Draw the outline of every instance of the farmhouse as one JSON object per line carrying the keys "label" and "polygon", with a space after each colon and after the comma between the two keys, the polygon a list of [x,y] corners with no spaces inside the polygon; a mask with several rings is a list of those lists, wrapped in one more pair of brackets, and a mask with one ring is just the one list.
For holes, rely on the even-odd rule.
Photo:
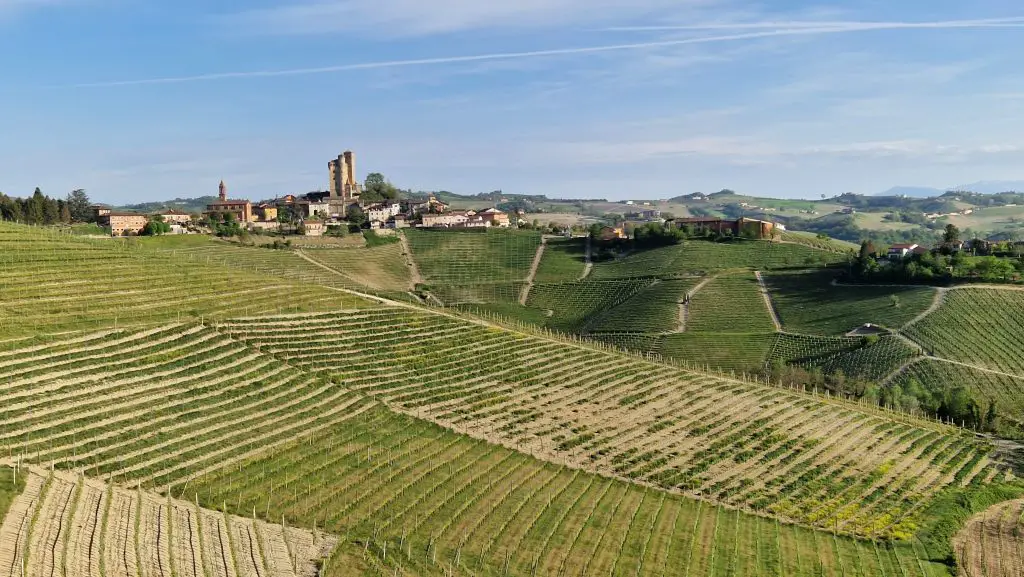
{"label": "farmhouse", "polygon": [[106,209],[98,219],[98,222],[101,226],[110,227],[112,236],[121,236],[132,235],[140,233],[149,220],[147,216],[143,214],[131,212],[122,212]]}
{"label": "farmhouse", "polygon": [[169,209],[157,213],[157,215],[162,217],[164,222],[173,225],[185,226],[191,223],[192,219],[191,214],[175,209]]}
{"label": "farmhouse", "polygon": [[385,223],[402,212],[400,203],[393,201],[388,202],[378,203],[365,206],[363,210],[369,223]]}
{"label": "farmhouse", "polygon": [[211,218],[222,218],[223,214],[228,213],[233,214],[236,220],[241,223],[248,223],[252,221],[252,206],[250,200],[240,199],[228,199],[226,186],[223,180],[219,186],[219,200],[207,205],[206,215]]}
{"label": "farmhouse", "polygon": [[278,209],[276,205],[264,202],[256,206],[254,212],[256,220],[263,222],[271,222],[276,220],[278,215]]}

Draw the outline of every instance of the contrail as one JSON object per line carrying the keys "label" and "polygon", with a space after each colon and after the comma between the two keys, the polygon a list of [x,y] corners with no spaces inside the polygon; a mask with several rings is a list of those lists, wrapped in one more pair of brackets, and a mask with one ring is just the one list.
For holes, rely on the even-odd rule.
{"label": "contrail", "polygon": [[829,29],[818,33],[831,33],[873,30],[910,29],[995,28],[1024,26],[1024,16],[1018,17],[922,22],[837,21],[779,21],[704,23],[677,25],[632,26],[608,27],[599,31],[624,32],[743,30],[772,29]]}
{"label": "contrail", "polygon": [[791,24],[783,23],[716,24],[695,25],[706,28],[685,27],[661,28],[679,30],[690,29],[771,28],[777,26],[786,26],[780,29],[682,39],[583,47],[415,59],[367,62],[319,67],[258,71],[223,72],[184,76],[96,82],[71,85],[76,88],[113,87],[179,83],[233,79],[260,78],[325,74],[350,71],[508,60],[626,51],[697,44],[728,42],[771,37],[846,33],[877,30],[1024,27],[1024,17],[1011,18],[926,22],[849,22],[816,24],[812,22]]}

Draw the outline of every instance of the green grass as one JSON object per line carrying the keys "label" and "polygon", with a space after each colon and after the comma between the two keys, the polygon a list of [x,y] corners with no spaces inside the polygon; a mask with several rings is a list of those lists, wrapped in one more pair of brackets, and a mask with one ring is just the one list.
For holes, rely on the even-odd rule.
{"label": "green grass", "polygon": [[412,288],[411,270],[402,253],[402,246],[398,243],[388,243],[380,246],[361,248],[330,248],[305,250],[304,254],[340,273],[349,279],[353,288],[364,287],[372,290],[393,291],[406,291]]}
{"label": "green grass", "polygon": [[23,491],[25,486],[24,475],[16,476],[13,468],[5,466],[0,466],[0,521],[2,521],[15,498]]}
{"label": "green grass", "polygon": [[1024,356],[1021,352],[1021,344],[1024,340],[1024,291],[971,288],[951,290],[947,293],[939,309],[908,329],[908,335],[937,356],[1011,374],[1024,376]]}
{"label": "green grass", "polygon": [[535,279],[536,283],[552,283],[576,281],[583,275],[585,266],[585,253],[586,239],[578,238],[553,238],[548,240]]}
{"label": "green grass", "polygon": [[689,303],[685,332],[734,333],[765,333],[774,332],[775,328],[758,282],[753,273],[735,273],[718,277],[693,294]]}
{"label": "green grass", "polygon": [[747,268],[766,270],[814,266],[843,261],[845,256],[837,253],[815,249],[805,245],[741,240],[720,243],[701,240],[691,240],[677,245],[635,252],[615,260],[595,263],[592,276],[601,279],[639,277],[671,277],[679,274],[737,268]]}
{"label": "green grass", "polygon": [[785,331],[821,335],[842,335],[866,323],[870,323],[892,328],[899,328],[925,310],[932,304],[936,289],[925,287],[912,287],[832,286],[833,273],[829,271],[798,272],[765,274],[764,278]]}
{"label": "green grass", "polygon": [[427,284],[469,284],[485,282],[507,282],[522,281],[526,279],[541,239],[540,234],[533,231],[499,230],[445,230],[411,229],[405,232],[413,256]]}

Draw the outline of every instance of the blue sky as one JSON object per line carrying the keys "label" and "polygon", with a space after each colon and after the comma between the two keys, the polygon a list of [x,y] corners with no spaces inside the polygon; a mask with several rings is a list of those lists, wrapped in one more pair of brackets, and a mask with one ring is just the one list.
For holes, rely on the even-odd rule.
{"label": "blue sky", "polygon": [[327,187],[326,162],[346,148],[356,150],[358,173],[381,172],[402,188],[480,192],[494,189],[562,197],[649,198],[730,188],[753,194],[814,197],[851,191],[871,194],[895,185],[951,186],[977,180],[1024,180],[1024,7],[1016,0],[857,0],[831,3],[795,0],[197,0],[0,0],[0,192],[27,195],[37,186],[54,196],[82,186],[97,200],[114,203],[213,194],[221,178],[234,196],[258,198]]}

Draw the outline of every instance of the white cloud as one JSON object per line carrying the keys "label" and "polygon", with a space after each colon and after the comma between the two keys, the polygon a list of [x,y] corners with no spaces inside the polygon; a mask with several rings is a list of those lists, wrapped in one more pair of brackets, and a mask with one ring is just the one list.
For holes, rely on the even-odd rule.
{"label": "white cloud", "polygon": [[616,18],[646,16],[670,8],[674,11],[708,4],[713,0],[434,0],[429,2],[420,0],[316,0],[247,11],[232,17],[234,23],[254,31],[284,34],[312,34],[345,31],[371,31],[375,35],[419,35],[489,28],[547,27],[568,24],[590,24],[610,21]]}

